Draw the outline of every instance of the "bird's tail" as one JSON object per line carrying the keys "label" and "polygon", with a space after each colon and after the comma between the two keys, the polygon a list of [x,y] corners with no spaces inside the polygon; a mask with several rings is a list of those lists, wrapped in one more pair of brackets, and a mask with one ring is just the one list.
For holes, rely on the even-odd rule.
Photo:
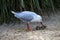
{"label": "bird's tail", "polygon": [[16,14],[16,12],[12,11],[11,12],[11,13]]}

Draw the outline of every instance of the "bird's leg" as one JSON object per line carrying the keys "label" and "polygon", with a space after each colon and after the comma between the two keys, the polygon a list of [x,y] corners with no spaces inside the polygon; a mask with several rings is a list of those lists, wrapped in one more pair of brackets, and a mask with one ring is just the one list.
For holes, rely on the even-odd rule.
{"label": "bird's leg", "polygon": [[29,25],[29,21],[27,24],[27,29],[25,30],[30,31],[31,31],[31,29]]}

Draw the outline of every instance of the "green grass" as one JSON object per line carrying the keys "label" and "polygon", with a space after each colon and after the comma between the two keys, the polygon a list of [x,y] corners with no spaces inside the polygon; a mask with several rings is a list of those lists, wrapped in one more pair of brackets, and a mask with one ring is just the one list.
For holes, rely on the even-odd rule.
{"label": "green grass", "polygon": [[[11,21],[15,21],[11,19],[14,19],[14,17],[16,21],[16,19],[11,12],[11,10],[18,11],[22,11],[27,10],[37,12],[35,13],[39,14],[43,16],[43,12],[41,11],[47,11],[45,12],[51,11],[51,9],[53,13],[55,13],[55,9],[60,9],[60,0],[0,0],[0,23],[5,23],[3,22],[8,23]],[[46,15],[47,14],[49,13],[46,13]],[[49,14],[49,15],[50,15],[51,14]]]}

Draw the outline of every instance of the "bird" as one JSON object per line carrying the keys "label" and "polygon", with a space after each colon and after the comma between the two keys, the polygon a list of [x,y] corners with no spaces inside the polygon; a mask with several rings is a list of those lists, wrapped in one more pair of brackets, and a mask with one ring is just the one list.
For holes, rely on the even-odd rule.
{"label": "bird", "polygon": [[13,13],[15,17],[23,21],[24,22],[26,22],[26,30],[29,31],[31,30],[30,25],[29,27],[31,21],[32,22],[40,22],[42,25],[42,17],[36,13],[31,11],[25,11],[19,12],[11,11],[11,13]]}

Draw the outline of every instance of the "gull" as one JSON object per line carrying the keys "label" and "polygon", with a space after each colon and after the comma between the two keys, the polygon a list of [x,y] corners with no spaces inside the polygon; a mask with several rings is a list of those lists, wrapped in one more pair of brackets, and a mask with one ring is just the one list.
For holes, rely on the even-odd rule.
{"label": "gull", "polygon": [[43,25],[42,22],[42,17],[36,13],[31,11],[27,11],[17,12],[11,11],[14,15],[15,17],[23,21],[24,22],[26,22],[27,27],[26,25],[26,30],[29,30],[27,31],[31,30],[30,26],[29,25],[30,22],[38,22]]}

